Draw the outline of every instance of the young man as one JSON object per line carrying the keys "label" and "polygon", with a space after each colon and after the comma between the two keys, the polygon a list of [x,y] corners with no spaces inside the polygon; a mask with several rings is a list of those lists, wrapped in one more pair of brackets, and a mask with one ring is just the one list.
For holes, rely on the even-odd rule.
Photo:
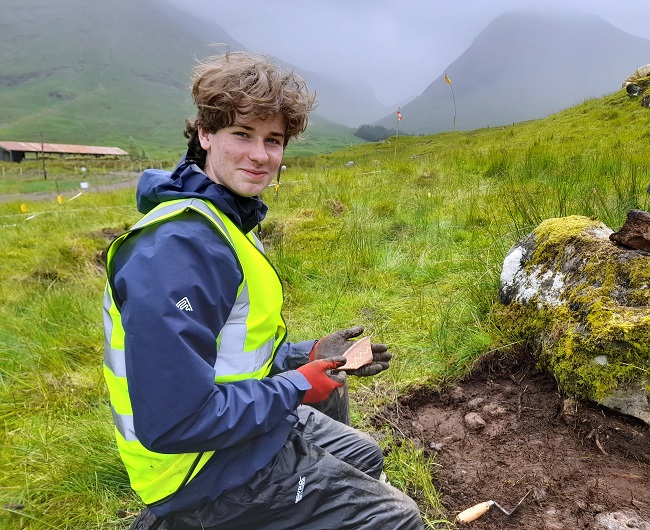
{"label": "young man", "polygon": [[[342,354],[363,331],[361,327],[336,332],[316,342],[285,343],[286,329],[281,313],[283,299],[281,283],[252,230],[262,221],[267,209],[259,196],[277,174],[287,142],[305,129],[314,101],[302,79],[255,55],[239,52],[218,56],[194,68],[192,92],[198,115],[185,123],[189,149],[174,171],[146,170],[137,189],[138,208],[146,216],[110,246],[107,258],[108,283],[104,303],[105,347],[104,373],[110,393],[118,447],[132,485],[147,507],[132,524],[131,529],[307,529],[420,528],[422,523],[415,502],[380,479],[383,461],[381,450],[370,437],[310,407],[328,408],[344,384],[344,377],[328,372],[346,363]],[[372,364],[350,373],[371,376],[387,368],[391,356],[385,346],[374,344]]]}

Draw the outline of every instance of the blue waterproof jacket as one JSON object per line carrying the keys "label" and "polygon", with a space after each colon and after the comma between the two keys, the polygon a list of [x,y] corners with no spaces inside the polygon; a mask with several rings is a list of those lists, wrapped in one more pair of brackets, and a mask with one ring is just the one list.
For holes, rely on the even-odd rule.
{"label": "blue waterproof jacket", "polygon": [[[196,508],[218,497],[224,490],[244,484],[281,449],[297,419],[295,409],[310,386],[305,377],[295,369],[306,362],[314,340],[282,345],[276,355],[271,377],[220,384],[214,384],[215,341],[235,302],[241,273],[231,249],[204,217],[197,213],[188,211],[173,219],[138,231],[125,240],[114,257],[113,294],[121,307],[122,322],[126,337],[126,367],[136,435],[146,448],[159,453],[216,452],[200,473],[170,499],[151,508],[156,515]],[[210,201],[245,232],[252,230],[264,218],[267,208],[259,198],[247,198],[236,195],[209,179],[201,169],[182,158],[175,171],[145,170],[137,187],[137,210],[146,213],[163,201],[195,197]],[[192,319],[166,318],[166,309],[175,307],[179,293],[202,293],[193,299]]]}

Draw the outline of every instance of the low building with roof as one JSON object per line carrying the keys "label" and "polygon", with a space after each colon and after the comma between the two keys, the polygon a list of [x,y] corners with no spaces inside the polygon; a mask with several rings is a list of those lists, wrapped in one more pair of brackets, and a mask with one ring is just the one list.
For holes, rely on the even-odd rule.
{"label": "low building with roof", "polygon": [[36,159],[43,156],[47,156],[58,155],[63,158],[68,156],[83,157],[108,158],[118,158],[128,156],[129,153],[117,147],[89,146],[82,145],[60,144],[33,142],[5,141],[0,140],[0,161],[19,162],[27,158],[31,155]]}

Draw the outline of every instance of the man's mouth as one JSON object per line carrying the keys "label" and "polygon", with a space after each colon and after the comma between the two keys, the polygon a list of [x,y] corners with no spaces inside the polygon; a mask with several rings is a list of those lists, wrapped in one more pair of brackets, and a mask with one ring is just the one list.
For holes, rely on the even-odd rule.
{"label": "man's mouth", "polygon": [[242,169],[243,172],[254,178],[261,178],[265,177],[268,173],[265,171],[256,170],[248,169]]}

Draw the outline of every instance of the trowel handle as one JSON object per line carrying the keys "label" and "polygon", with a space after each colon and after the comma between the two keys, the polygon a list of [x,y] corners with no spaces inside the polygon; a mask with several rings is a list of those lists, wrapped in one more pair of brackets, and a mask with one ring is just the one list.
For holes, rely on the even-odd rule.
{"label": "trowel handle", "polygon": [[485,514],[490,508],[492,504],[489,500],[475,505],[459,513],[456,517],[456,521],[463,523],[467,523],[475,520]]}

